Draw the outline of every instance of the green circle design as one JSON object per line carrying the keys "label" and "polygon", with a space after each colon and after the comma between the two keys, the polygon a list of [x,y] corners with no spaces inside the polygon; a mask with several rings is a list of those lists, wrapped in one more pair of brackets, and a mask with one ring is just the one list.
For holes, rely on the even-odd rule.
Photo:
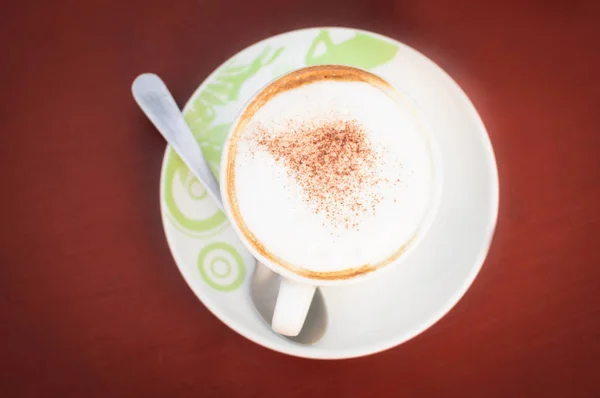
{"label": "green circle design", "polygon": [[[198,180],[194,179],[188,185],[188,193],[192,199],[197,200],[201,200],[207,197],[208,193],[208,191]],[[202,190],[200,194],[196,194],[192,191],[195,185],[199,186]]]}
{"label": "green circle design", "polygon": [[[184,230],[198,232],[207,232],[215,229],[226,221],[226,217],[222,212],[218,210],[211,216],[205,219],[192,219],[185,215],[178,206],[175,199],[172,186],[177,171],[182,171],[189,172],[187,167],[176,153],[170,148],[165,172],[163,188],[163,199],[172,216]],[[188,189],[188,195],[190,194]]]}
{"label": "green circle design", "polygon": [[[217,290],[226,292],[235,290],[240,287],[245,279],[246,271],[243,259],[236,249],[224,242],[215,242],[204,247],[201,251],[198,258],[198,269],[203,279],[208,285]],[[215,258],[207,265],[207,256],[216,251],[223,251],[231,255],[234,259],[236,263],[237,274],[237,278],[231,282],[222,281],[218,280],[229,276],[234,266],[224,256],[219,256]],[[214,264],[218,261],[223,261],[228,265],[228,269],[226,273],[220,275],[214,272]],[[206,269],[208,265],[214,275],[209,275]]]}
{"label": "green circle design", "polygon": [[[231,271],[231,264],[228,262],[226,258],[222,257],[217,257],[211,261],[210,266],[212,272],[219,277],[225,278],[226,277],[230,275]],[[227,267],[226,272],[222,273],[217,272],[216,265],[219,262],[223,262]]]}

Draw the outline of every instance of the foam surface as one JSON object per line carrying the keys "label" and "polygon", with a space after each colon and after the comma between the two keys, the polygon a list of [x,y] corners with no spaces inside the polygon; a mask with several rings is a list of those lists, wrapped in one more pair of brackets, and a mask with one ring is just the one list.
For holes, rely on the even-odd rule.
{"label": "foam surface", "polygon": [[[238,138],[234,180],[238,209],[244,224],[266,250],[283,262],[310,272],[337,272],[382,262],[399,250],[413,238],[430,204],[433,187],[433,174],[430,147],[413,105],[407,100],[397,102],[375,86],[359,81],[318,81],[277,94],[254,114]],[[378,155],[376,172],[380,182],[360,191],[360,195],[376,195],[379,199],[370,207],[369,211],[352,214],[351,224],[336,222],[310,203],[302,186],[290,171],[287,165],[256,144],[257,130],[266,131],[272,137],[298,133],[298,129],[290,129],[290,125],[303,126],[335,121],[353,121],[359,123]]]}

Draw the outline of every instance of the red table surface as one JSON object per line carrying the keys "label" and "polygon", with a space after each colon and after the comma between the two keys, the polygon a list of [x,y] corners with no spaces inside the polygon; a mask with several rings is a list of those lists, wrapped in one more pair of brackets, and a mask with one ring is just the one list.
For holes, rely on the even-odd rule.
{"label": "red table surface", "polygon": [[[0,4],[0,165],[1,197],[0,302],[0,397],[268,397],[341,396],[369,397],[600,397],[600,92],[600,9],[598,1],[395,1],[262,0],[233,2],[201,0],[161,1],[6,1]],[[293,29],[323,25],[357,27],[382,33],[418,49],[448,71],[470,96],[486,124],[497,156],[500,180],[500,208],[498,224],[491,250],[478,278],[459,304],[433,327],[407,343],[377,355],[345,361],[316,361],[285,356],[251,343],[223,325],[195,297],[175,267],[162,232],[157,185],[165,143],[135,105],[130,94],[131,81],[141,72],[154,71],[164,78],[182,105],[202,80],[226,58],[258,40]]]}

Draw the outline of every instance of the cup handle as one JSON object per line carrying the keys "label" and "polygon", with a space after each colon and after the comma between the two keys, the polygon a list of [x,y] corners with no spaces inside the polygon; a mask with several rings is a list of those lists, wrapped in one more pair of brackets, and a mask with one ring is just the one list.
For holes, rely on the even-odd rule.
{"label": "cup handle", "polygon": [[304,323],[316,289],[315,286],[300,283],[286,278],[282,278],[271,324],[274,331],[285,336],[297,336],[300,332]]}

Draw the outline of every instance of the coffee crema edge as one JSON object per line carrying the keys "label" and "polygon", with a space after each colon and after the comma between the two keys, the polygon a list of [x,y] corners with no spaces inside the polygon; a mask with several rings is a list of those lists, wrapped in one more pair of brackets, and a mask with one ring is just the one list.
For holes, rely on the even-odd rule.
{"label": "coffee crema edge", "polygon": [[378,88],[394,100],[398,101],[399,94],[383,79],[367,71],[353,67],[337,65],[320,65],[305,68],[285,74],[269,84],[256,95],[245,108],[231,134],[226,159],[232,159],[226,163],[225,175],[227,188],[226,192],[231,215],[244,237],[259,254],[270,261],[279,265],[300,276],[317,280],[330,280],[349,279],[369,273],[390,264],[399,258],[416,238],[417,234],[414,235],[399,248],[384,260],[373,264],[366,264],[338,271],[321,272],[308,270],[288,262],[276,256],[266,248],[264,244],[249,230],[239,210],[235,185],[235,159],[238,147],[239,136],[256,113],[264,104],[277,95],[302,86],[320,81],[334,81],[363,82]]}

